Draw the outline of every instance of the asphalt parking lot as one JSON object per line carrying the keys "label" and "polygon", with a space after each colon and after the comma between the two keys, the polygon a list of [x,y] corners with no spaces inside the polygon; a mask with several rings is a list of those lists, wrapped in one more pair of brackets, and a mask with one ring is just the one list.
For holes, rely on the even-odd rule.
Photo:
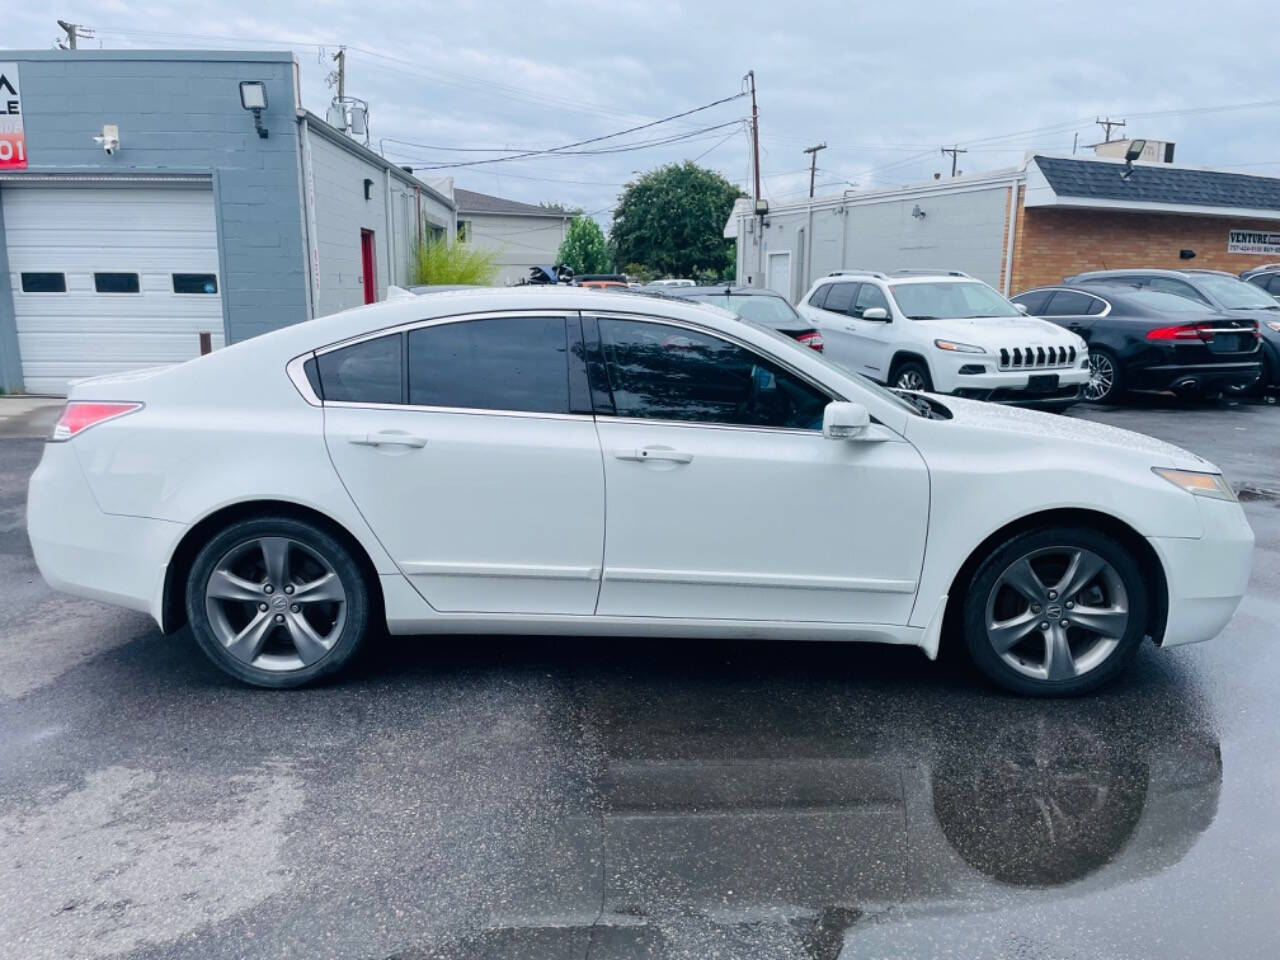
{"label": "asphalt parking lot", "polygon": [[1280,630],[1280,409],[1257,404],[1142,402],[1076,414],[1153,434],[1215,460],[1238,486],[1258,540],[1251,590],[1235,620],[1215,642],[1163,652],[1147,647],[1123,681],[1088,699],[1042,703],[998,694],[959,668],[905,649],[815,644],[539,639],[381,639],[339,683],[303,692],[267,692],[238,686],[204,659],[186,632],[165,639],[146,617],[51,593],[35,571],[24,529],[25,488],[52,413],[42,409],[0,420],[0,957],[226,958],[295,956],[372,958],[875,957],[1140,958],[1275,957],[1275,895],[1280,886]]}

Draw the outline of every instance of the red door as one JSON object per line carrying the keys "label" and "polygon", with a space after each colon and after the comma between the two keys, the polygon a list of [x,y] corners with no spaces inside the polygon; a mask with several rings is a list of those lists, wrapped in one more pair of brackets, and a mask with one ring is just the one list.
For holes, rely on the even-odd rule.
{"label": "red door", "polygon": [[369,304],[374,303],[377,299],[375,240],[374,232],[366,229],[361,229],[361,245],[364,303]]}

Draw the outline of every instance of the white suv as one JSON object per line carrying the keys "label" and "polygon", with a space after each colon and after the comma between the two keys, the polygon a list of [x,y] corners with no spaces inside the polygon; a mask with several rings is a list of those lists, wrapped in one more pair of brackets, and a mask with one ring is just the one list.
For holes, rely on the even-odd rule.
{"label": "white suv", "polygon": [[798,311],[822,332],[828,358],[856,372],[898,388],[954,394],[979,399],[1046,406],[1069,406],[1089,377],[1086,343],[1080,337],[1048,321],[1027,316],[990,286],[956,270],[947,272],[842,270],[818,280],[797,305]]}

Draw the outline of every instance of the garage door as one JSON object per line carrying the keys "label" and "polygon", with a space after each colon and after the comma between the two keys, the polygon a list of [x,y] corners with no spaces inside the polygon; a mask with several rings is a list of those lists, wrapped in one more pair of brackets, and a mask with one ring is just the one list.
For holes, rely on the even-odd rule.
{"label": "garage door", "polygon": [[72,379],[188,360],[199,354],[199,333],[210,332],[214,348],[223,345],[223,327],[215,219],[211,189],[206,186],[121,185],[106,187],[4,185],[0,193],[24,382],[27,392],[63,394]]}

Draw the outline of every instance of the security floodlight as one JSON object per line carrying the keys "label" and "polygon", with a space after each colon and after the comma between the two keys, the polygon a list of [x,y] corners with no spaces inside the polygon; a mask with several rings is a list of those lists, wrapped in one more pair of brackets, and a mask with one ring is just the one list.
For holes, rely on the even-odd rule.
{"label": "security floodlight", "polygon": [[1125,154],[1125,159],[1128,164],[1140,158],[1146,146],[1146,142],[1144,139],[1130,140],[1130,143]]}
{"label": "security floodlight", "polygon": [[261,112],[267,108],[267,96],[265,83],[261,81],[242,81],[239,85],[241,103],[243,108],[253,113],[255,128],[260,138],[267,138],[269,134],[261,120]]}
{"label": "security floodlight", "polygon": [[761,198],[755,199],[754,211],[757,216],[765,216],[769,210],[769,204],[767,199]]}

